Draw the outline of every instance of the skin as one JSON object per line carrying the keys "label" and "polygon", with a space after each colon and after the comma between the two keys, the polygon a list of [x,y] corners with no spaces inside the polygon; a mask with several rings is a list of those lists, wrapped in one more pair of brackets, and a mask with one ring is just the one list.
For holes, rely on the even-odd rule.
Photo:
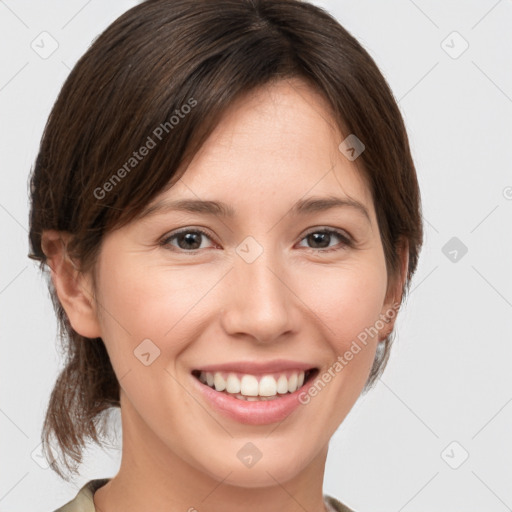
{"label": "skin", "polygon": [[[268,360],[280,358],[310,362],[323,372],[347,351],[360,332],[371,326],[401,298],[408,253],[403,251],[401,275],[389,280],[372,198],[356,162],[349,161],[337,148],[345,137],[339,132],[322,97],[300,80],[288,80],[257,90],[233,105],[177,183],[154,199],[200,198],[224,201],[237,212],[233,219],[198,213],[167,212],[137,220],[105,236],[96,267],[96,290],[90,275],[76,272],[62,250],[68,234],[46,231],[44,241],[56,290],[74,329],[84,336],[103,338],[121,387],[121,413],[123,433],[122,463],[118,474],[93,496],[97,509],[106,512],[118,510],[186,511],[193,507],[200,511],[323,511],[322,485],[329,440],[355,403],[369,375],[377,345],[393,329],[394,319],[387,323],[311,402],[298,408],[282,422],[257,426],[241,424],[214,411],[192,385],[191,370],[199,366],[241,360]],[[356,200],[367,208],[369,220],[355,208],[343,207],[293,217],[288,211],[304,196],[334,196]],[[160,356],[146,367],[134,355],[135,348],[148,337],[160,349]],[[158,243],[178,228],[204,228],[210,236],[197,235],[197,247],[177,237],[162,245]],[[263,456],[251,469],[243,466],[236,454],[247,442],[255,444]],[[264,250],[250,265],[235,250],[250,235]],[[339,229],[353,238],[352,247],[333,234],[322,242],[306,236],[325,228]]]}

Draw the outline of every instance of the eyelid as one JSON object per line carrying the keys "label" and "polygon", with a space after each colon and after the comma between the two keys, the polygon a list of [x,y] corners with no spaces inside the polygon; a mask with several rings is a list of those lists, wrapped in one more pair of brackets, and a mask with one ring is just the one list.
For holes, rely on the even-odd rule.
{"label": "eyelid", "polygon": [[[217,243],[214,238],[212,234],[205,228],[192,226],[187,226],[183,228],[177,228],[179,229],[166,233],[160,240],[158,245],[167,246],[170,239],[175,237],[181,234],[181,233],[196,232],[202,233],[206,237],[210,239],[213,243]],[[198,252],[197,250],[191,251],[187,251],[176,249],[180,252],[185,253],[189,253]]]}
{"label": "eyelid", "polygon": [[304,234],[299,241],[300,242],[304,239],[311,234],[316,233],[324,233],[333,234],[337,236],[342,240],[341,247],[336,246],[322,249],[317,249],[309,247],[305,247],[306,250],[312,251],[316,253],[324,253],[332,251],[338,251],[343,249],[346,247],[352,247],[355,245],[355,241],[353,237],[345,230],[339,228],[335,228],[326,226],[317,226],[312,228],[305,233]]}
{"label": "eyelid", "polygon": [[353,240],[352,236],[345,230],[340,228],[336,228],[328,226],[317,226],[312,228],[311,228],[307,231],[304,234],[301,239],[310,234],[318,232],[324,232],[335,233],[346,238],[348,240]]}
{"label": "eyelid", "polygon": [[[304,249],[317,253],[323,253],[342,250],[347,247],[353,247],[355,243],[354,238],[345,230],[338,228],[323,226],[316,226],[311,228],[302,235],[299,240],[299,243],[303,241],[308,235],[315,233],[324,233],[333,234],[337,236],[342,240],[341,247],[336,246],[328,248],[322,248],[318,249],[310,247],[304,247]],[[170,232],[164,235],[159,242],[159,245],[165,247],[169,247],[169,240],[183,233],[192,232],[199,232],[216,244],[217,243],[211,233],[206,228],[191,226],[187,226]],[[190,255],[197,254],[201,251],[198,249],[188,251],[177,248],[169,249],[182,254],[188,254]]]}

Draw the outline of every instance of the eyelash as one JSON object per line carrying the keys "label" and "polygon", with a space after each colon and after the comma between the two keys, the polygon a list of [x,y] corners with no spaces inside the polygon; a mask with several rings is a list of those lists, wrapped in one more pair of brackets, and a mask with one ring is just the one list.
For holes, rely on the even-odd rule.
{"label": "eyelash", "polygon": [[[341,239],[341,247],[334,247],[325,249],[305,248],[310,251],[323,253],[337,251],[345,249],[347,247],[353,247],[353,240],[342,231],[330,228],[313,229],[306,233],[300,241],[304,240],[307,237],[312,234],[318,233],[334,235]],[[167,248],[171,247],[169,241],[185,233],[200,233],[212,241],[213,241],[209,233],[202,229],[198,228],[185,228],[164,237],[159,244]],[[170,250],[185,254],[196,255],[199,251],[199,249],[194,249],[189,251],[174,247]]]}

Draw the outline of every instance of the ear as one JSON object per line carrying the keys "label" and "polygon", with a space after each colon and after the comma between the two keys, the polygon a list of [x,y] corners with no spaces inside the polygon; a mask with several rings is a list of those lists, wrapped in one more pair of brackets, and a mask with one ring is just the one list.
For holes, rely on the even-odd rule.
{"label": "ear", "polygon": [[383,341],[390,335],[394,328],[402,298],[404,287],[407,277],[409,262],[409,245],[407,239],[402,239],[398,247],[400,264],[399,267],[399,274],[393,277],[389,282],[385,300],[382,308],[380,318],[384,321],[384,326],[379,333],[379,342]]}
{"label": "ear", "polygon": [[67,245],[71,237],[70,233],[53,230],[45,230],[42,235],[41,245],[51,271],[51,278],[60,302],[66,313],[72,327],[79,334],[88,338],[96,338],[101,336],[99,323],[96,315],[97,309],[91,277],[80,272],[76,264],[70,258],[67,252]]}

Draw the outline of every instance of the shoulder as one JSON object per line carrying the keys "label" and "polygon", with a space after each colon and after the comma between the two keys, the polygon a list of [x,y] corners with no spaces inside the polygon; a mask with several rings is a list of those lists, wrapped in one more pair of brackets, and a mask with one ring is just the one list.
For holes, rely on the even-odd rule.
{"label": "shoulder", "polygon": [[55,512],[96,512],[93,499],[94,492],[109,481],[108,477],[103,479],[97,479],[91,480],[84,485],[73,499],[54,511]]}
{"label": "shoulder", "polygon": [[324,495],[324,500],[326,504],[328,507],[328,511],[331,512],[355,512],[335,498],[328,495]]}

